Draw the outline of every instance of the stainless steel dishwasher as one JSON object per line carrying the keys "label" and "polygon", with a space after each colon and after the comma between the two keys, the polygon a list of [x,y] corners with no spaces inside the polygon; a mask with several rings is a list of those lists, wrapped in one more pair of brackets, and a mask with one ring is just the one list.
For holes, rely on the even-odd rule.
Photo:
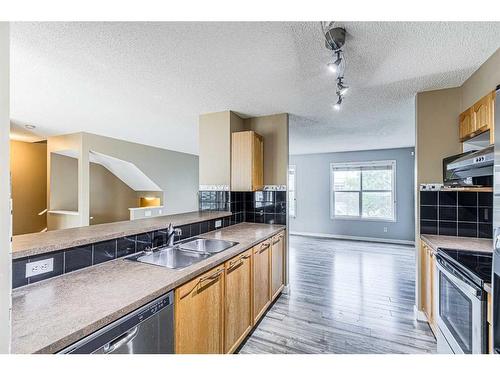
{"label": "stainless steel dishwasher", "polygon": [[159,298],[101,329],[61,351],[60,353],[77,354],[162,354],[160,353],[170,354],[174,353],[174,327],[173,290],[167,294]]}

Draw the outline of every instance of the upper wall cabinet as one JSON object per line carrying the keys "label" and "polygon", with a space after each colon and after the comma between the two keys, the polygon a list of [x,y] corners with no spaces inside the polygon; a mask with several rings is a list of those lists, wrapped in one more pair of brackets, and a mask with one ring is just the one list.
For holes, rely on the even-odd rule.
{"label": "upper wall cabinet", "polygon": [[490,131],[490,143],[494,144],[494,96],[492,92],[482,98],[471,107],[459,115],[459,133],[460,141],[465,141],[487,131]]}
{"label": "upper wall cabinet", "polygon": [[231,172],[231,191],[255,191],[263,188],[263,157],[264,153],[263,146],[263,137],[253,131],[232,132]]}

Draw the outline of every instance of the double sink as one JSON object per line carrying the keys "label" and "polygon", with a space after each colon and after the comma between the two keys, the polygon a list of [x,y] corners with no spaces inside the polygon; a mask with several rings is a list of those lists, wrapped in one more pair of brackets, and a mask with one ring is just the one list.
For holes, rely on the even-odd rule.
{"label": "double sink", "polygon": [[214,239],[193,238],[172,246],[161,247],[157,249],[148,251],[143,251],[125,259],[164,267],[172,269],[177,269],[184,268],[232,247],[238,244],[238,242]]}

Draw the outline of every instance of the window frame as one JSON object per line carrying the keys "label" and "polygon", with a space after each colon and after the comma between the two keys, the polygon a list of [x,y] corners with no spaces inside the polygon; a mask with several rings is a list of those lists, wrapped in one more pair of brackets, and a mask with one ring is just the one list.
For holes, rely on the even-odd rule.
{"label": "window frame", "polygon": [[[365,221],[388,222],[397,222],[397,209],[396,186],[396,175],[397,165],[396,160],[382,160],[378,161],[345,162],[338,162],[330,163],[330,220],[348,220]],[[386,167],[389,166],[392,168],[392,184],[390,192],[391,192],[392,202],[392,218],[368,218],[362,216],[362,192],[388,192],[389,190],[363,190],[362,181],[362,175],[360,181],[360,190],[344,191],[337,191],[340,192],[357,192],[359,195],[359,216],[343,215],[335,215],[335,201],[334,178],[334,174],[335,168],[360,168],[361,171],[363,167]]]}
{"label": "window frame", "polygon": [[[287,181],[288,185],[287,198],[288,212],[288,216],[291,218],[296,218],[297,216],[297,172],[296,165],[291,163],[288,167],[287,174]],[[290,185],[289,181],[290,177],[290,171],[293,170],[294,174],[294,187],[293,192],[294,192],[293,211],[293,215],[290,213],[292,208],[289,197],[290,191]]]}

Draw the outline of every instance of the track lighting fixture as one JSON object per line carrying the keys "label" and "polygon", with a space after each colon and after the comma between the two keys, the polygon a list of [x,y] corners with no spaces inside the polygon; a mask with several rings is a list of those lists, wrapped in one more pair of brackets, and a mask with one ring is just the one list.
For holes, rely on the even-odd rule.
{"label": "track lighting fixture", "polygon": [[341,96],[345,95],[349,88],[349,86],[344,85],[343,81],[343,77],[338,77],[337,82],[337,91]]}
{"label": "track lighting fixture", "polygon": [[344,78],[344,74],[346,63],[343,50],[345,46],[346,36],[346,31],[344,28],[336,26],[334,21],[321,22],[321,26],[325,41],[325,47],[331,51],[333,51],[335,61],[327,63],[327,67],[332,73],[336,74],[336,92],[338,100],[333,106],[333,110],[340,111],[344,95],[345,95],[350,87],[343,83]]}
{"label": "track lighting fixture", "polygon": [[337,92],[338,98],[337,102],[333,105],[333,109],[337,111],[339,111],[341,108],[341,106],[343,98],[340,94],[340,93]]}
{"label": "track lighting fixture", "polygon": [[333,62],[328,63],[327,66],[329,70],[333,73],[337,73],[339,70],[341,62],[342,64],[341,50],[337,50],[339,51],[336,51],[337,59]]}

